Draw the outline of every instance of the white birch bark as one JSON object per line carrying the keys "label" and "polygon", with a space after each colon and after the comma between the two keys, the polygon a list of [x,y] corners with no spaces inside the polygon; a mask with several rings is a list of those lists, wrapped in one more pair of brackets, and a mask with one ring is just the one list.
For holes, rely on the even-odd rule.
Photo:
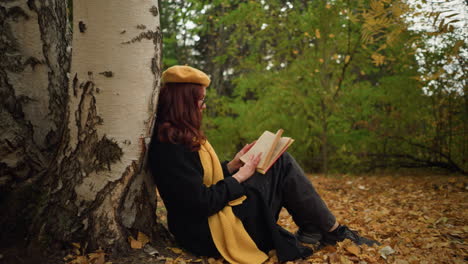
{"label": "white birch bark", "polygon": [[57,143],[61,133],[59,125],[63,120],[65,113],[63,104],[66,99],[66,92],[63,88],[67,85],[66,72],[69,68],[68,59],[69,55],[66,51],[67,40],[65,8],[58,8],[51,13],[56,3],[52,2],[46,7],[41,1],[12,1],[0,2],[0,94],[0,121],[0,186],[4,186],[14,181],[19,182],[36,179],[49,165],[54,151],[50,151]]}
{"label": "white birch bark", "polygon": [[[80,242],[91,249],[100,248],[115,251],[128,249],[127,237],[140,230],[154,240],[157,233],[155,218],[155,190],[149,176],[142,172],[145,150],[145,138],[150,136],[155,111],[160,73],[160,41],[158,0],[99,1],[87,0],[74,1],[73,12],[73,34],[72,49],[67,40],[67,19],[65,0],[30,0],[26,1],[9,1],[0,3],[1,32],[0,45],[0,85],[0,173],[0,187],[11,193],[19,192],[14,179],[24,177],[25,192],[31,193],[31,211],[27,214],[31,224],[28,228],[30,239],[43,244],[58,242]],[[69,73],[70,51],[72,56],[71,69]],[[5,202],[0,208],[7,207]]]}
{"label": "white birch bark", "polygon": [[[155,225],[154,212],[155,200],[150,200],[148,194],[154,194],[154,186],[143,185],[145,174],[138,175],[144,158],[145,150],[144,138],[150,136],[152,120],[155,110],[156,88],[159,84],[160,36],[157,1],[140,0],[122,1],[105,1],[81,0],[75,2],[73,9],[73,45],[71,75],[68,128],[70,132],[70,141],[59,160],[64,168],[71,157],[76,158],[80,169],[75,176],[76,183],[72,189],[74,209],[82,224],[83,232],[93,235],[97,244],[92,247],[113,247],[117,244],[126,243],[126,237],[131,234],[125,231],[130,228],[147,233],[151,231],[151,224]],[[141,219],[140,214],[149,216]],[[124,244],[117,247],[124,248]]]}

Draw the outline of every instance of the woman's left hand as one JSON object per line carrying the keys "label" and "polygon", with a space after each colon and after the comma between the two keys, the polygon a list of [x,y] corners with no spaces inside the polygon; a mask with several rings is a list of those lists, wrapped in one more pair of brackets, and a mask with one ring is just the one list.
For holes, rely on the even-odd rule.
{"label": "woman's left hand", "polygon": [[227,167],[229,171],[231,174],[236,171],[241,167],[242,167],[244,163],[239,159],[252,148],[256,142],[255,140],[253,143],[247,144],[235,155],[234,159],[227,164]]}

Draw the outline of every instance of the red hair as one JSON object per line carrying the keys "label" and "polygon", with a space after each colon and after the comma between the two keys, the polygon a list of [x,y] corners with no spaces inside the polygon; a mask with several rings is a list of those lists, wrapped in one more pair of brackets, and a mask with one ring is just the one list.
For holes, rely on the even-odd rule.
{"label": "red hair", "polygon": [[203,99],[203,90],[201,85],[192,83],[165,83],[161,89],[158,101],[156,121],[155,131],[157,139],[161,142],[169,142],[175,144],[180,144],[184,145],[192,151],[199,151],[201,142],[206,139],[201,129],[202,116],[199,105],[199,100]]}

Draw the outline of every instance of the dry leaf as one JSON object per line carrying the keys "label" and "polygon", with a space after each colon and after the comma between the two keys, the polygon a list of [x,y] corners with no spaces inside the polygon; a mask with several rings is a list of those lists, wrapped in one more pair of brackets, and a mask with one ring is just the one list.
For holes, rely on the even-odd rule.
{"label": "dry leaf", "polygon": [[74,242],[72,243],[71,243],[74,247],[80,249],[81,247],[82,246],[78,243]]}
{"label": "dry leaf", "polygon": [[354,264],[353,261],[349,260],[346,256],[342,255],[341,255],[339,259],[340,260],[340,264]]}
{"label": "dry leaf", "polygon": [[88,258],[90,263],[93,264],[104,264],[105,262],[105,253],[101,251],[102,252],[96,252],[88,254]]}
{"label": "dry leaf", "polygon": [[142,243],[143,246],[147,244],[150,240],[149,240],[148,236],[147,236],[143,233],[142,232],[138,232],[137,240]]}
{"label": "dry leaf", "polygon": [[144,246],[143,245],[140,241],[134,239],[133,236],[129,236],[131,237],[128,237],[128,240],[130,244],[131,248],[136,249],[140,249]]}
{"label": "dry leaf", "polygon": [[358,256],[359,255],[361,251],[359,247],[356,245],[353,244],[345,246],[346,251],[347,251],[352,254],[356,256]]}
{"label": "dry leaf", "polygon": [[89,260],[84,256],[75,256],[77,257],[73,260],[67,263],[68,264],[91,264],[87,261]]}
{"label": "dry leaf", "polygon": [[379,252],[382,257],[382,258],[387,259],[387,256],[392,254],[395,253],[395,250],[389,246],[386,246],[382,248],[379,251]]}
{"label": "dry leaf", "polygon": [[167,248],[176,254],[182,254],[183,252],[181,249],[173,247],[167,247]]}

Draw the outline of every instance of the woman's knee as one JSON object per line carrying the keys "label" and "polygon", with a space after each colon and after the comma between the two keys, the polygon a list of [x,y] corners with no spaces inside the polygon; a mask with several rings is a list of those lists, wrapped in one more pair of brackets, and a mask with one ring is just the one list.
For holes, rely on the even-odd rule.
{"label": "woman's knee", "polygon": [[284,152],[281,156],[280,158],[282,159],[282,166],[289,169],[297,169],[301,171],[302,171],[302,169],[299,165],[295,159],[290,153],[286,152]]}

